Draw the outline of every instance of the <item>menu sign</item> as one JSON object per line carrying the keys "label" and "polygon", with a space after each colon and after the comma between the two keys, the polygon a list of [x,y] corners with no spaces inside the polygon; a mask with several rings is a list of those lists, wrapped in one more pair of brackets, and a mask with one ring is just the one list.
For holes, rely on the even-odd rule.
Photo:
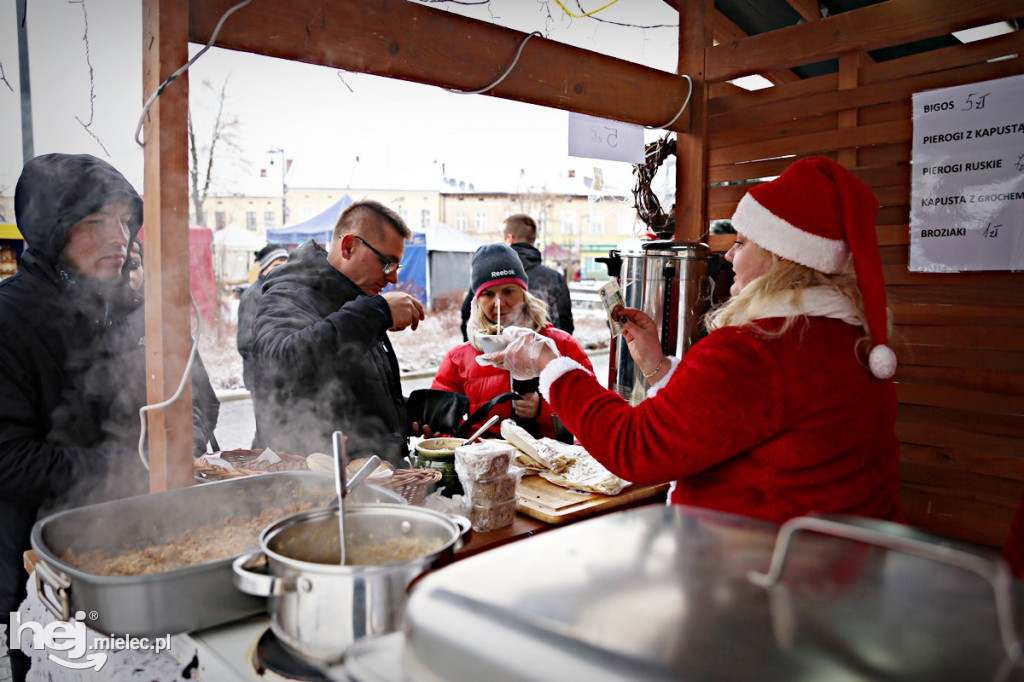
{"label": "menu sign", "polygon": [[570,112],[568,122],[568,154],[575,157],[596,158],[640,164],[644,162],[644,135],[642,126]]}
{"label": "menu sign", "polygon": [[1024,75],[913,94],[913,168],[910,219],[910,270],[922,272],[953,272],[971,270],[1024,270]]}

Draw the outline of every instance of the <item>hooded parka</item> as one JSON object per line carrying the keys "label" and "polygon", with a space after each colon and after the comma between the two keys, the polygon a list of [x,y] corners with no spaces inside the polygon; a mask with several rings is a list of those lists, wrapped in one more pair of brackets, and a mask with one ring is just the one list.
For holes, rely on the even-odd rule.
{"label": "hooded parka", "polygon": [[[131,206],[130,239],[135,239],[142,223],[142,200],[116,168],[89,155],[50,154],[34,158],[25,165],[15,191],[16,222],[27,244],[17,274],[0,282],[0,570],[0,609],[4,622],[23,598],[25,581],[22,554],[28,549],[31,526],[41,514],[57,509],[148,492],[148,474],[138,455],[140,420],[138,410],[146,401],[143,297],[130,288],[126,276],[110,282],[81,277],[67,263],[63,248],[74,224],[112,203],[126,201]],[[216,404],[206,416],[216,425]],[[197,373],[205,379],[207,373],[197,364]]]}

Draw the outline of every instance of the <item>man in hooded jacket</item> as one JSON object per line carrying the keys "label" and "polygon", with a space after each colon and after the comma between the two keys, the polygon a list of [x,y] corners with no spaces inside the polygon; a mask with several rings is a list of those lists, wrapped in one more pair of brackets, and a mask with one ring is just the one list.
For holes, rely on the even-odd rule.
{"label": "man in hooded jacket", "polygon": [[[15,209],[18,226],[27,244],[17,274],[0,282],[0,459],[0,613],[5,624],[24,598],[27,577],[22,564],[33,524],[40,516],[58,509],[148,492],[148,474],[137,453],[140,430],[139,408],[145,404],[146,389],[143,298],[130,287],[125,264],[129,245],[141,228],[144,205],[129,182],[108,163],[88,155],[45,154],[27,162],[15,189]],[[25,658],[12,651],[12,670],[19,679],[27,669]],[[209,381],[200,362],[194,363],[193,383]],[[216,403],[205,414],[209,434],[217,421]],[[206,436],[196,436],[197,449]]]}

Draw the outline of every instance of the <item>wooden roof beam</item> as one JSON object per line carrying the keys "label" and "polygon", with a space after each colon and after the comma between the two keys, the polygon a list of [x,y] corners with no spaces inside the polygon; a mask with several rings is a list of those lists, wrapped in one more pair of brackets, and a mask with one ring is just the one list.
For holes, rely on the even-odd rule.
{"label": "wooden roof beam", "polygon": [[[437,9],[401,0],[327,0],[316,3],[287,3],[255,2],[242,8],[226,20],[215,44],[220,47],[465,91],[476,90],[493,82],[507,69],[527,34]],[[509,76],[486,95],[650,126],[662,126],[676,115],[689,90],[685,80],[676,75],[534,36]],[[190,41],[206,44],[219,19],[238,0],[208,0],[189,4]],[[682,116],[671,128],[679,131],[688,117]]]}
{"label": "wooden roof beam", "polygon": [[817,0],[787,0],[787,2],[806,22],[813,22],[821,19],[821,11]]}
{"label": "wooden roof beam", "polygon": [[[720,43],[724,43],[742,40],[750,36],[746,32],[718,10],[713,11],[713,38]],[[787,69],[777,71],[766,72],[759,75],[776,85],[801,80],[799,76]]]}
{"label": "wooden roof beam", "polygon": [[709,48],[707,79],[711,82],[727,81],[741,76],[804,65],[834,58],[845,52],[875,50],[985,24],[1014,19],[1021,13],[1020,0],[975,0],[971,2],[951,3],[946,0],[889,0],[874,5],[728,43]]}

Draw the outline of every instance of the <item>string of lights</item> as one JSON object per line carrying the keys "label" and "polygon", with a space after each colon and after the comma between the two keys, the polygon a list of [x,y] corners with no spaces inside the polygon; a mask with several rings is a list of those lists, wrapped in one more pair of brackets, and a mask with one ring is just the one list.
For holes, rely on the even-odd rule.
{"label": "string of lights", "polygon": [[[583,12],[582,7],[580,8],[582,13],[580,14],[575,14],[565,7],[560,0],[553,0],[558,7],[562,9],[570,18],[578,19],[590,17],[617,3],[619,0],[613,0],[598,8],[587,12]],[[576,5],[579,5],[578,0]]]}

